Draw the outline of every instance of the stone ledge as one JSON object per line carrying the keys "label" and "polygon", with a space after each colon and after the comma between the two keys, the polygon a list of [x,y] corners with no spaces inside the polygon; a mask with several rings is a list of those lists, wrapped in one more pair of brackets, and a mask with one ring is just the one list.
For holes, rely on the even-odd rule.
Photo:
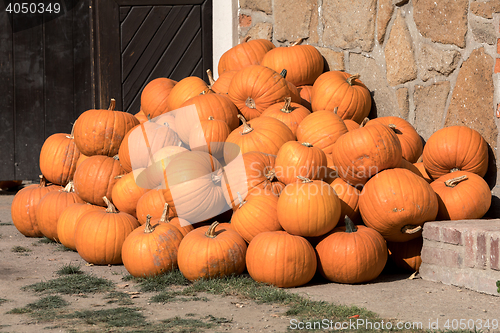
{"label": "stone ledge", "polygon": [[433,281],[441,282],[445,284],[458,286],[493,295],[500,296],[497,290],[496,281],[500,280],[499,250],[500,230],[500,220],[472,220],[428,222],[424,225],[423,233],[422,264],[419,271],[423,279]]}

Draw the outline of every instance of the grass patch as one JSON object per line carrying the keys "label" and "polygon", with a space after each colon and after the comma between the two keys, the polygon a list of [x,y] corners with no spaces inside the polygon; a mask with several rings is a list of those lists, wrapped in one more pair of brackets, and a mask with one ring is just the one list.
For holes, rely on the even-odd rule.
{"label": "grass patch", "polygon": [[11,252],[19,253],[23,254],[28,253],[33,251],[31,249],[20,246],[14,246],[11,250]]}
{"label": "grass patch", "polygon": [[79,268],[82,266],[78,265],[72,265],[71,263],[63,266],[58,270],[55,272],[59,275],[66,275],[79,274],[83,274],[84,272]]}
{"label": "grass patch", "polygon": [[69,303],[67,302],[59,296],[55,295],[51,295],[43,298],[36,302],[28,304],[24,307],[19,308],[15,308],[7,312],[7,314],[29,314],[33,317],[40,321],[48,322],[53,320],[57,318],[59,314],[59,309],[66,307]]}
{"label": "grass patch", "polygon": [[103,292],[112,290],[114,286],[111,281],[85,274],[70,274],[72,275],[67,275],[54,279],[37,283],[23,287],[22,290],[30,290],[41,293],[45,292],[49,293],[72,294],[85,294]]}
{"label": "grass patch", "polygon": [[143,292],[154,292],[163,291],[172,286],[185,286],[190,284],[189,280],[186,279],[179,270],[175,270],[155,277],[143,278],[137,278],[130,275],[123,278],[123,280],[128,281],[133,281],[139,283],[139,289]]}
{"label": "grass patch", "polygon": [[203,301],[207,302],[209,298],[196,296],[196,293],[185,289],[181,291],[164,291],[150,298],[151,302],[160,303],[179,302],[199,301]]}
{"label": "grass patch", "polygon": [[0,305],[6,302],[8,302],[8,300],[6,299],[0,298]]}
{"label": "grass patch", "polygon": [[103,325],[107,327],[142,327],[147,325],[144,314],[140,313],[138,308],[119,307],[113,309],[77,311],[64,317],[67,318],[74,318],[82,320],[87,324],[92,325]]}
{"label": "grass patch", "polygon": [[104,298],[109,300],[106,302],[109,304],[127,305],[132,305],[134,304],[130,297],[130,295],[124,292],[112,291]]}

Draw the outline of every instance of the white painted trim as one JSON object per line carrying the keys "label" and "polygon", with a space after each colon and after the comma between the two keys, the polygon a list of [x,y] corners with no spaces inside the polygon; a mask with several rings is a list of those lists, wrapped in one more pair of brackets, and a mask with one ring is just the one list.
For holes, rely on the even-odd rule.
{"label": "white painted trim", "polygon": [[218,77],[218,73],[217,69],[219,60],[223,53],[238,43],[238,0],[213,0],[213,66],[212,71],[214,75],[214,79]]}

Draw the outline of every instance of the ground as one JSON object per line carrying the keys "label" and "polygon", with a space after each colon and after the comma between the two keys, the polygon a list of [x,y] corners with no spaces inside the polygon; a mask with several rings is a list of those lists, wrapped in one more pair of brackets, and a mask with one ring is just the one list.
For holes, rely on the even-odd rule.
{"label": "ground", "polygon": [[[44,239],[25,237],[16,230],[10,216],[10,207],[13,197],[12,193],[0,192],[0,332],[77,332],[87,331],[110,332],[126,330],[127,321],[122,325],[102,324],[98,316],[109,316],[114,309],[132,321],[154,323],[160,323],[164,326],[153,326],[160,332],[191,332],[199,330],[203,332],[286,332],[297,317],[286,313],[289,307],[281,302],[261,304],[247,297],[206,292],[184,293],[178,297],[187,286],[172,286],[165,295],[172,298],[161,302],[151,301],[158,292],[144,291],[137,280],[131,280],[123,265],[107,266],[88,266],[76,252],[65,250],[62,245],[48,242]],[[494,320],[500,321],[499,297],[482,294],[457,287],[417,279],[408,279],[412,273],[396,273],[388,268],[381,276],[371,283],[356,285],[329,283],[317,276],[309,285],[298,288],[288,289],[287,293],[296,293],[311,301],[320,301],[364,308],[377,314],[381,319],[413,323],[420,322],[424,330],[437,321],[441,330],[448,319],[451,327],[454,319],[470,323],[490,323],[490,330],[484,328],[482,332],[498,332],[500,329],[492,330]],[[92,293],[84,291],[71,294],[57,294],[21,289],[34,284],[59,278],[58,269],[76,267],[87,276],[106,279],[112,282],[113,287],[105,292]],[[55,317],[50,317],[50,312],[38,312],[41,305],[50,302],[68,302]],[[355,316],[356,308],[350,308],[344,313]],[[300,321],[307,321],[309,317],[302,315]],[[154,331],[152,326],[144,331]]]}

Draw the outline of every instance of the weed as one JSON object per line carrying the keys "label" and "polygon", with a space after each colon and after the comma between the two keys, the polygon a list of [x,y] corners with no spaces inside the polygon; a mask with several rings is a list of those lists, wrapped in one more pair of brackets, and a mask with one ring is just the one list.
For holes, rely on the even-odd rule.
{"label": "weed", "polygon": [[130,295],[124,292],[112,291],[104,298],[109,300],[106,302],[109,304],[113,304],[115,303],[121,305],[130,305],[134,304],[132,300],[130,299]]}
{"label": "weed", "polygon": [[66,318],[75,318],[83,320],[86,323],[90,325],[104,324],[108,327],[139,327],[147,325],[144,314],[140,313],[138,308],[118,307],[118,308],[99,310],[92,310],[77,311],[66,316]]}
{"label": "weed", "polygon": [[14,246],[11,250],[11,252],[19,253],[21,254],[25,254],[32,251],[33,250],[20,246]]}
{"label": "weed", "polygon": [[36,302],[28,304],[24,307],[20,308],[15,308],[7,312],[7,314],[24,314],[29,313],[33,317],[40,321],[52,321],[58,317],[58,310],[67,306],[69,303],[67,302],[59,296],[55,295],[51,295],[43,298]]}
{"label": "weed", "polygon": [[8,301],[7,299],[0,298],[0,305]]}
{"label": "weed", "polygon": [[63,266],[58,270],[55,272],[59,275],[66,275],[79,274],[83,274],[83,270],[82,272],[80,268],[82,266],[78,265],[72,265],[71,263]]}
{"label": "weed", "polygon": [[46,237],[43,238],[38,241],[38,243],[45,244],[57,244],[57,242],[53,240]]}
{"label": "weed", "polygon": [[109,291],[113,288],[113,284],[111,281],[85,274],[70,274],[72,275],[67,275],[54,279],[37,283],[23,287],[22,290],[32,290],[36,292],[48,292],[66,294],[85,294]]}
{"label": "weed", "polygon": [[61,244],[57,244],[57,246],[55,250],[57,251],[70,252],[75,252],[74,250],[67,247]]}
{"label": "weed", "polygon": [[140,290],[143,292],[156,292],[165,290],[169,287],[175,285],[179,285],[183,286],[191,284],[182,274],[179,270],[175,270],[170,272],[157,276],[145,278],[137,278],[130,275],[123,278],[126,281],[136,281],[139,285]]}

